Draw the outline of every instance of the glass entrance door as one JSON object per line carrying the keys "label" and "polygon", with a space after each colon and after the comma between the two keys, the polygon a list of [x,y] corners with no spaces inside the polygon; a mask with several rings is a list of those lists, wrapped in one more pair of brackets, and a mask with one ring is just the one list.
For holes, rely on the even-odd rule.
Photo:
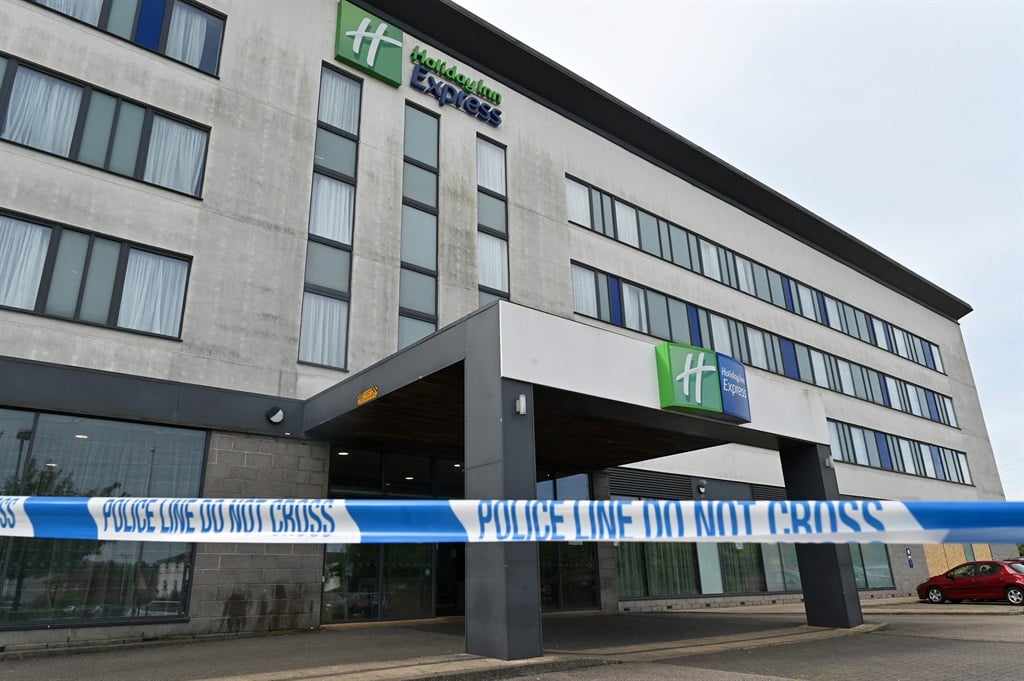
{"label": "glass entrance door", "polygon": [[435,593],[435,616],[442,616],[463,615],[465,611],[465,544],[438,544],[436,550]]}

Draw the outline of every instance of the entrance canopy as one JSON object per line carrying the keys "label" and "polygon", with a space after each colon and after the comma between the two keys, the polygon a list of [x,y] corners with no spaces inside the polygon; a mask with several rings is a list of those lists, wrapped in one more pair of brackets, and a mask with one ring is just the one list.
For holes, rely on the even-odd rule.
{"label": "entrance canopy", "polygon": [[496,366],[499,378],[532,384],[532,398],[518,407],[533,416],[537,468],[564,471],[595,470],[728,443],[739,443],[778,451],[782,438],[825,444],[829,443],[824,411],[817,396],[788,380],[774,378],[755,370],[748,374],[752,423],[741,425],[660,409],[653,341],[603,329],[502,301],[481,310],[308,400],[305,409],[305,432],[353,447],[392,448],[410,452],[455,454],[463,451],[466,422],[466,402],[495,387],[467,382],[466,361],[483,361]]}
{"label": "entrance canopy", "polygon": [[[462,458],[466,499],[534,499],[538,468],[564,473],[585,472],[731,442],[779,451],[788,495],[794,499],[838,499],[838,488],[831,465],[825,412],[819,398],[795,383],[754,372],[746,378],[751,422],[743,425],[662,410],[654,343],[501,301],[489,306],[307,400],[303,416],[305,433],[347,447],[385,448]],[[506,659],[538,656],[542,652],[537,544],[470,543],[466,545],[465,599],[467,652]],[[862,621],[848,546],[799,545],[796,551],[801,572],[819,576],[804,583],[809,625],[854,626]]]}

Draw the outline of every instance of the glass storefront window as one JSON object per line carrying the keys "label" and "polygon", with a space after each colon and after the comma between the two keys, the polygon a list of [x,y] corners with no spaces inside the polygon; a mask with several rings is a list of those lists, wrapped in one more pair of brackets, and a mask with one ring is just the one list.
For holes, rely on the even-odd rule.
{"label": "glass storefront window", "polygon": [[[48,496],[143,496],[198,497],[206,445],[206,433],[199,431],[79,417],[0,409],[0,494]],[[191,549],[187,544],[14,538],[7,537],[0,544],[0,627],[59,620],[106,619],[184,615],[191,570]]]}
{"label": "glass storefront window", "polygon": [[380,546],[373,544],[349,544],[327,546],[322,616],[324,621],[341,621],[353,619],[375,619],[379,618],[380,602],[379,575]]}
{"label": "glass storefront window", "polygon": [[[541,610],[591,608],[597,606],[599,597],[596,546],[591,543],[544,542],[539,545],[541,584]],[[590,499],[590,479],[588,474],[578,474],[556,477],[549,473],[539,473],[541,480],[537,483],[536,494],[537,499]]]}

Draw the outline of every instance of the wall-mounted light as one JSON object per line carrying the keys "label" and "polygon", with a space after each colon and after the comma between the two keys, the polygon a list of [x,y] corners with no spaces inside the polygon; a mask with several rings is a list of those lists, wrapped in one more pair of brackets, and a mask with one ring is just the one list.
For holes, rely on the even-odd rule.
{"label": "wall-mounted light", "polygon": [[697,490],[699,495],[704,496],[707,490],[708,482],[704,479],[700,479],[697,484]]}
{"label": "wall-mounted light", "polygon": [[280,424],[285,419],[285,411],[279,407],[271,407],[265,414],[267,420],[273,424]]}
{"label": "wall-mounted light", "polygon": [[516,400],[515,405],[515,410],[516,414],[521,415],[526,415],[527,411],[527,398],[525,394],[520,394]]}

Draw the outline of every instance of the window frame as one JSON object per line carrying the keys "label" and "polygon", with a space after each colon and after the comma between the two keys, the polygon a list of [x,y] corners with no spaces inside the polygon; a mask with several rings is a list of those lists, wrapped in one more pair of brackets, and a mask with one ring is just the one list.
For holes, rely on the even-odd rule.
{"label": "window frame", "polygon": [[[188,292],[192,272],[193,256],[133,241],[110,236],[96,231],[73,226],[6,209],[0,209],[0,215],[51,229],[34,308],[29,309],[0,305],[1,309],[100,328],[112,329],[161,339],[181,341],[188,299]],[[125,274],[131,249],[184,262],[187,267],[178,326],[176,335],[168,335],[122,326],[117,323],[124,290]],[[45,312],[60,244],[65,231],[85,235],[89,240],[78,286],[74,314],[70,317]],[[119,251],[105,324],[79,318],[96,238],[118,243]]]}
{"label": "window frame", "polygon": [[[209,7],[193,0],[166,0],[163,16],[161,20],[161,30],[157,49],[152,49],[130,38],[126,38],[109,30],[108,26],[113,0],[102,0],[101,10],[96,24],[93,24],[45,5],[35,0],[27,0],[34,5],[44,10],[99,31],[118,40],[164,58],[210,77],[219,79],[223,54],[224,40],[227,30],[227,14]],[[179,3],[187,5],[221,21],[221,33],[216,56],[216,69],[210,72],[166,54],[166,43],[169,32],[173,7]],[[139,0],[132,22],[132,36],[138,25],[142,0]]]}
{"label": "window frame", "polygon": [[[15,75],[19,69],[25,68],[82,88],[81,98],[68,155],[63,155],[5,138],[0,138],[0,142],[10,144],[61,159],[96,170],[201,201],[203,196],[213,128],[182,116],[92,85],[48,68],[0,51],[7,60],[4,76],[0,84],[0,131],[5,126],[8,118]],[[151,139],[153,118],[158,115],[204,133],[205,139],[197,190],[194,194],[144,179]],[[96,166],[79,159],[84,132],[93,93],[98,93],[114,98],[116,102],[103,167]],[[133,171],[130,176],[105,167],[110,163],[121,107],[124,102],[144,109],[144,117],[139,139]]]}

